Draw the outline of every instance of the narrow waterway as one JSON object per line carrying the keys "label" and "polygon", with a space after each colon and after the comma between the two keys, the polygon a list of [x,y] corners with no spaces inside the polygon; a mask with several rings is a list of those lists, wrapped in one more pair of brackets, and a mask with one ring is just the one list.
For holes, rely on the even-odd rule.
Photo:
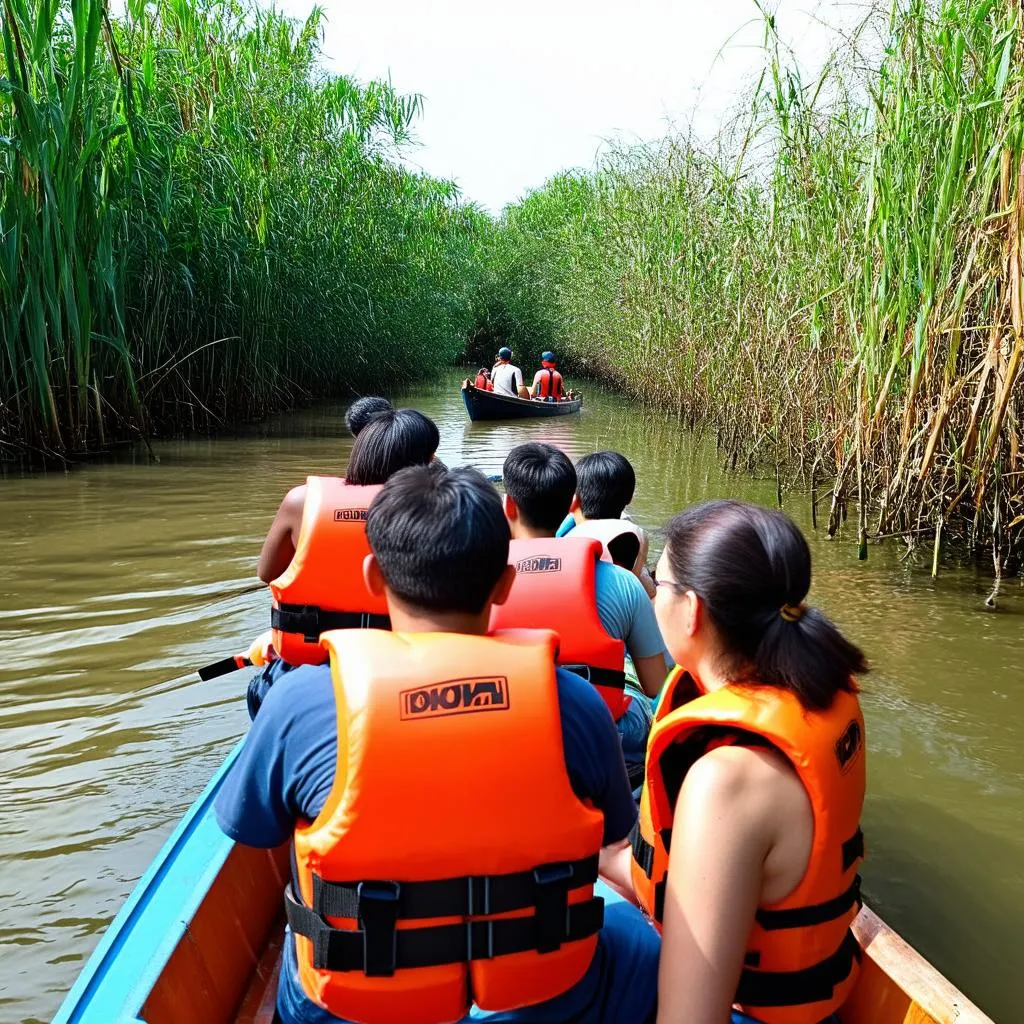
{"label": "narrow waterway", "polygon": [[[173,826],[246,725],[243,673],[200,684],[190,670],[241,647],[268,621],[268,597],[252,584],[259,545],[283,492],[308,474],[343,472],[349,449],[341,405],[284,415],[241,436],[160,443],[155,464],[142,451],[73,471],[0,480],[0,766],[0,1023],[47,1021],[108,922]],[[812,596],[870,654],[875,670],[864,682],[870,761],[866,890],[874,907],[998,1021],[1022,1020],[1017,991],[1024,962],[1024,685],[1024,589],[1016,579],[1006,586],[998,613],[981,608],[990,581],[972,569],[950,569],[933,582],[928,575],[929,550],[902,560],[900,545],[872,547],[867,564],[856,561],[853,536],[831,542],[811,531],[806,498],[795,495],[787,508],[809,535],[817,567]],[[603,447],[619,449],[635,463],[640,483],[632,511],[644,527],[655,527],[688,503],[715,496],[739,496],[774,505],[775,483],[724,473],[712,443],[696,441],[660,415],[641,415],[620,398],[588,386],[584,415],[552,422],[469,424],[453,376],[401,398],[435,418],[442,432],[441,459],[498,474],[508,448],[526,439],[551,441],[574,457]]]}

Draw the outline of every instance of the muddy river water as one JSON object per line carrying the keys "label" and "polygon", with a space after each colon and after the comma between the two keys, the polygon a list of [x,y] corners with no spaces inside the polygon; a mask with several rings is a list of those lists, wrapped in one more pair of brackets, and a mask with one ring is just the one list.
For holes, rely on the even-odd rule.
{"label": "muddy river water", "polygon": [[[105,927],[174,825],[247,725],[243,673],[200,684],[190,670],[242,647],[268,620],[267,592],[253,586],[258,547],[283,492],[308,474],[343,472],[349,449],[341,404],[286,414],[234,436],[159,442],[154,463],[142,449],[73,470],[0,479],[0,741],[0,1022],[47,1021]],[[950,567],[934,582],[929,576],[930,550],[905,556],[900,544],[872,546],[867,563],[857,562],[853,535],[829,541],[811,530],[807,497],[793,494],[785,506],[809,535],[816,567],[812,597],[867,651],[875,670],[864,681],[870,763],[865,888],[873,906],[998,1021],[1024,1020],[1017,994],[1024,964],[1024,586],[1010,580],[995,614],[982,609],[989,582],[983,570]],[[508,448],[525,439],[549,440],[574,456],[602,448],[618,448],[634,462],[640,483],[632,511],[643,526],[656,527],[681,507],[706,497],[740,496],[774,505],[775,483],[724,472],[712,441],[695,439],[660,414],[641,414],[619,397],[589,387],[584,414],[560,420],[497,424],[469,424],[453,376],[399,397],[435,418],[442,432],[441,459],[498,474]]]}

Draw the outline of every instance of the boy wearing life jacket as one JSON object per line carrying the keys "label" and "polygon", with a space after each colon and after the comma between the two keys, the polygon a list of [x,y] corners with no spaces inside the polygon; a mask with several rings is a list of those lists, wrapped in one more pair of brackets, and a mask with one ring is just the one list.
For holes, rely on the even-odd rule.
{"label": "boy wearing life jacket", "polygon": [[636,482],[635,472],[629,460],[618,452],[602,451],[584,457],[576,464],[577,490],[571,504],[571,510],[558,529],[558,537],[578,531],[577,536],[589,536],[600,540],[609,556],[615,563],[631,570],[640,580],[649,597],[654,598],[655,586],[646,565],[648,541],[645,531],[625,516],[625,509],[633,499]]}
{"label": "boy wearing life jacket", "polygon": [[636,814],[611,717],[593,688],[573,673],[555,669],[556,636],[540,630],[487,635],[491,606],[506,597],[516,571],[508,565],[509,532],[497,493],[475,469],[406,468],[390,479],[369,509],[367,529],[373,554],[364,566],[368,588],[386,598],[394,632],[343,629],[324,636],[332,665],[301,666],[273,687],[216,799],[220,827],[236,841],[266,849],[294,839],[293,878],[285,903],[290,924],[276,1002],[281,1024],[330,1024],[339,1020],[378,1024],[442,1024],[463,1019],[475,1001],[473,1019],[531,1024],[572,1020],[586,1024],[653,1021],[659,940],[633,905],[593,891],[599,861],[623,862]]}
{"label": "boy wearing life jacket", "polygon": [[631,696],[625,687],[624,660],[628,651],[644,694],[657,697],[667,673],[663,641],[649,599],[637,578],[625,569],[602,559],[599,541],[574,535],[555,541],[556,529],[566,513],[578,487],[576,473],[567,455],[550,444],[526,443],[511,450],[503,465],[504,505],[512,536],[510,560],[518,569],[509,600],[493,610],[492,625],[503,627],[549,627],[561,635],[560,661],[564,664],[578,664],[606,699],[619,728],[630,778],[638,785],[643,776],[644,754],[652,717],[650,705],[641,692]]}

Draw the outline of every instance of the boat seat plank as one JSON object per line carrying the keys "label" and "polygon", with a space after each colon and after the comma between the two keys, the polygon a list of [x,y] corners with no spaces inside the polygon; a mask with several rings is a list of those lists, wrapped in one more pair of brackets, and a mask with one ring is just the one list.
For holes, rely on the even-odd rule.
{"label": "boat seat plank", "polygon": [[274,1024],[277,989],[281,966],[281,957],[284,935],[284,923],[283,918],[275,929],[273,938],[264,954],[256,971],[234,1024]]}

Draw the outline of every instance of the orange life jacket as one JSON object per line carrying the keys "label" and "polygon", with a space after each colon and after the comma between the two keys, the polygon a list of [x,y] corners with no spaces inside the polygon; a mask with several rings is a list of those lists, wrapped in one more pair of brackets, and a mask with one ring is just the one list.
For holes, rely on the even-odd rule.
{"label": "orange life jacket", "polygon": [[561,374],[553,368],[546,367],[535,374],[535,383],[538,396],[544,398],[552,397],[559,401],[563,396],[563,380]]}
{"label": "orange life jacket", "polygon": [[312,476],[307,479],[306,494],[299,537],[294,556],[284,573],[268,585],[273,598],[271,617],[274,649],[283,660],[293,665],[323,663],[328,658],[319,642],[320,634],[331,629],[367,626],[389,628],[385,598],[371,595],[363,579],[363,563],[370,550],[366,534],[366,512],[381,487],[348,485],[341,478]]}
{"label": "orange life jacket", "polygon": [[294,831],[297,890],[285,898],[303,989],[311,1000],[342,1019],[380,1024],[441,1024],[462,1019],[473,1001],[487,1010],[514,1009],[556,997],[580,980],[592,962],[603,917],[603,900],[593,897],[604,816],[574,795],[566,770],[554,667],[557,638],[549,632],[518,631],[486,637],[442,633],[399,634],[373,630],[327,632],[338,717],[338,760],[333,788],[317,820]]}
{"label": "orange life jacket", "polygon": [[[575,526],[571,532],[572,536],[589,537],[599,540],[602,545],[602,560],[615,563],[635,573],[639,572],[643,567],[642,552],[645,535],[642,529],[629,520],[623,519],[595,519],[582,522]],[[621,538],[635,539],[635,555],[633,546],[629,547],[630,558],[623,560],[616,549],[616,542]]]}
{"label": "orange life jacket", "polygon": [[511,541],[509,560],[516,569],[516,576],[506,602],[492,607],[490,629],[525,628],[553,629],[560,638],[557,662],[561,666],[579,669],[599,691],[617,722],[629,705],[629,699],[625,694],[625,644],[605,631],[597,611],[595,583],[595,566],[600,554],[600,544],[592,539],[571,536],[559,539],[549,538]]}
{"label": "orange life jacket", "polygon": [[490,378],[482,374],[477,374],[475,381],[475,387],[480,390],[493,391],[493,385],[490,380]]}
{"label": "orange life jacket", "polygon": [[860,950],[849,928],[860,906],[860,880],[856,870],[863,856],[863,838],[859,825],[865,790],[864,722],[856,694],[839,692],[826,712],[805,710],[793,693],[776,688],[733,685],[689,699],[695,691],[694,679],[676,668],[666,685],[650,736],[639,821],[633,837],[633,881],[640,904],[661,925],[675,802],[687,771],[710,747],[726,742],[775,747],[791,763],[809,795],[814,817],[813,845],[806,873],[793,892],[781,901],[757,908],[735,1003],[746,1013],[767,1024],[818,1024],[843,1004],[855,981]]}

